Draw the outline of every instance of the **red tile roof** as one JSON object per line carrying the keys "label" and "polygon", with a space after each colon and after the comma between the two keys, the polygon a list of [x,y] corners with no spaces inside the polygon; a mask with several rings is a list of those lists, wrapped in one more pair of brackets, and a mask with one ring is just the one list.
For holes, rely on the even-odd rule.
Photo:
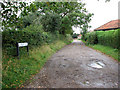
{"label": "red tile roof", "polygon": [[120,28],[120,19],[116,20],[113,20],[99,27],[95,29],[95,31],[100,30],[106,30],[109,29],[107,30],[114,29]]}

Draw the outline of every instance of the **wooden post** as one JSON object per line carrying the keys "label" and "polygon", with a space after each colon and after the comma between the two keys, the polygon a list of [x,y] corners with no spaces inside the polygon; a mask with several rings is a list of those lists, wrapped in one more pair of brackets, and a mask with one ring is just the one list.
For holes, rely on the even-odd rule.
{"label": "wooden post", "polygon": [[17,56],[19,60],[19,48],[18,43],[16,44],[17,50]]}
{"label": "wooden post", "polygon": [[29,56],[29,49],[27,45],[27,52]]}

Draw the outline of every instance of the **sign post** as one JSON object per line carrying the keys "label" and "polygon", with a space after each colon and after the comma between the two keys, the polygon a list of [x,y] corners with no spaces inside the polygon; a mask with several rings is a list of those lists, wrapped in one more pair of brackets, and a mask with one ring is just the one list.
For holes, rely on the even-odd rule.
{"label": "sign post", "polygon": [[17,54],[19,60],[19,47],[27,47],[27,52],[29,56],[29,52],[28,43],[27,42],[25,43],[17,43],[16,48],[17,46]]}

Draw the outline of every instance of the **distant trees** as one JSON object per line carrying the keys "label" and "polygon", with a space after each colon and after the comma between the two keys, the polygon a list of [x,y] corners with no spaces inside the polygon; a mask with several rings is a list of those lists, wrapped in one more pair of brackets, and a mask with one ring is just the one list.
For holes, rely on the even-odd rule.
{"label": "distant trees", "polygon": [[77,38],[79,34],[74,33],[72,36],[73,38]]}

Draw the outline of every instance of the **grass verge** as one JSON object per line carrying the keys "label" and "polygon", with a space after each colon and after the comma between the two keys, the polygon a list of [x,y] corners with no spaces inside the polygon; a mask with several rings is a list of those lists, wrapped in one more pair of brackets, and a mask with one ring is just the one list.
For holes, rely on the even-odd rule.
{"label": "grass verge", "polygon": [[103,53],[108,55],[108,56],[112,57],[118,61],[120,61],[119,58],[120,58],[118,54],[118,49],[115,49],[111,47],[97,44],[95,45],[86,45],[96,50],[98,50]]}
{"label": "grass verge", "polygon": [[2,64],[3,67],[1,68],[3,69],[2,74],[2,88],[14,88],[23,87],[22,84],[24,84],[26,80],[30,79],[32,77],[37,74],[40,70],[42,68],[49,57],[58,50],[60,49],[67,44],[71,43],[70,42],[68,43],[67,41],[63,41],[59,40],[60,41],[57,41],[48,45],[44,45],[36,48],[33,48],[33,49],[29,51],[29,56],[25,55],[21,56],[21,57],[18,61],[18,59],[14,57],[10,57],[3,55]]}

